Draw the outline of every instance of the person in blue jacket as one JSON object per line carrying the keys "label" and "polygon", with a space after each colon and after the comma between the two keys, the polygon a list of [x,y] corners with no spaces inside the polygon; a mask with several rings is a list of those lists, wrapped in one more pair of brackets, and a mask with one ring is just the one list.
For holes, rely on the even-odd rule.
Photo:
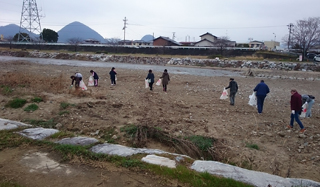
{"label": "person in blue jacket", "polygon": [[259,114],[261,114],[263,110],[263,106],[265,98],[270,91],[268,86],[264,83],[264,80],[261,80],[259,84],[254,88],[255,93],[256,91],[257,103],[257,109]]}
{"label": "person in blue jacket", "polygon": [[146,81],[147,79],[149,83],[149,87],[151,91],[153,90],[154,76],[154,74],[153,74],[151,69],[150,69],[148,74],[146,78]]}

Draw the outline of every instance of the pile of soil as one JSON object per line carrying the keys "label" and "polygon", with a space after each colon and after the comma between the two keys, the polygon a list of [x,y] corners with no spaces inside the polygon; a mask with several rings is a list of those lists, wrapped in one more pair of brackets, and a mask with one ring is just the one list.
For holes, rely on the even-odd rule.
{"label": "pile of soil", "polygon": [[[105,68],[93,69],[100,77],[98,87],[88,87],[87,91],[78,90],[70,87],[71,81],[70,76],[77,71],[82,72],[86,84],[89,78],[91,67],[83,67],[48,65],[43,65],[20,61],[1,62],[0,77],[1,92],[0,96],[1,118],[20,121],[33,120],[48,120],[53,119],[55,123],[54,127],[60,130],[93,137],[100,139],[106,136],[112,137],[116,143],[129,146],[133,145],[123,135],[120,128],[130,124],[154,127],[162,130],[175,137],[182,137],[198,135],[214,138],[223,146],[219,147],[220,161],[245,168],[291,178],[303,178],[320,181],[320,129],[319,125],[320,109],[317,98],[320,98],[320,82],[301,79],[264,79],[271,91],[266,98],[262,115],[258,115],[256,108],[248,105],[249,97],[252,93],[255,86],[260,82],[260,78],[250,77],[236,77],[235,81],[239,84],[239,91],[236,96],[235,106],[229,105],[229,101],[219,99],[224,87],[228,86],[230,77],[225,76],[217,77],[209,77],[174,74],[170,74],[170,66],[166,67],[170,76],[170,81],[167,92],[163,92],[161,86],[156,86],[152,92],[144,87],[144,80],[148,72],[138,70],[122,69],[116,69],[118,78],[116,86],[112,86],[109,77],[109,69]],[[316,101],[312,110],[312,118],[301,119],[307,130],[303,135],[299,133],[299,126],[295,123],[293,130],[286,129],[290,119],[290,91],[293,87],[301,94],[310,94],[316,96]],[[26,98],[29,102],[35,96],[43,98],[43,102],[38,103],[39,109],[33,112],[27,112],[22,109],[15,109],[4,107],[14,97]],[[288,72],[260,70],[267,74],[297,77],[318,77],[318,73],[306,72]],[[150,139],[146,142],[145,147],[159,149],[180,153],[173,148]],[[157,80],[163,72],[154,72]],[[62,108],[60,103],[70,103],[68,107]],[[258,149],[252,149],[249,145],[258,145]],[[262,73],[257,70],[252,70],[255,74]],[[148,179],[144,178],[144,182],[148,183]]]}

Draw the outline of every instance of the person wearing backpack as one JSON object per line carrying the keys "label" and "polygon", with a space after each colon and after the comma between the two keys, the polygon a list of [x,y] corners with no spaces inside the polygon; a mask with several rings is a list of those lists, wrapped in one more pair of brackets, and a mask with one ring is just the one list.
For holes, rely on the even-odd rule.
{"label": "person wearing backpack", "polygon": [[313,95],[309,95],[305,94],[303,95],[302,96],[302,104],[307,103],[307,106],[306,117],[309,117],[307,118],[311,117],[311,110],[313,105],[315,101],[315,97]]}

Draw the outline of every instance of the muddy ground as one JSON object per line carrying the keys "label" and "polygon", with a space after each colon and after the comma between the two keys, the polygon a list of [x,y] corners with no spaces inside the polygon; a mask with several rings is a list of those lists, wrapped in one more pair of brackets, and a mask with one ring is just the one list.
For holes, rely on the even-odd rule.
{"label": "muddy ground", "polygon": [[[156,86],[152,92],[144,87],[144,80],[147,75],[146,71],[123,69],[116,69],[118,75],[117,86],[111,86],[108,73],[110,69],[104,68],[94,69],[100,77],[98,87],[88,87],[87,92],[70,88],[70,75],[79,70],[83,75],[86,84],[90,74],[91,67],[62,66],[52,65],[42,65],[21,61],[1,62],[0,77],[1,92],[0,97],[0,114],[1,118],[20,121],[35,120],[54,120],[55,127],[62,131],[66,131],[81,135],[91,136],[106,141],[105,137],[119,144],[131,146],[131,142],[123,136],[120,128],[130,124],[150,126],[163,130],[173,136],[182,137],[194,135],[200,135],[214,138],[223,146],[219,146],[220,161],[245,168],[291,178],[305,178],[320,182],[320,108],[317,100],[320,96],[320,82],[300,79],[275,79],[263,78],[271,91],[266,98],[263,114],[258,116],[255,108],[248,105],[249,96],[255,86],[262,79],[254,77],[234,77],[239,86],[235,106],[229,105],[229,100],[219,100],[223,88],[228,86],[229,77],[210,77],[170,74],[170,66],[166,66],[171,80],[166,94],[160,86]],[[72,168],[81,168],[73,175],[74,179],[80,176],[93,176],[86,178],[81,178],[82,183],[94,186],[101,184],[106,185],[114,178],[127,181],[126,186],[178,186],[176,181],[166,181],[160,178],[154,178],[122,168],[107,166],[103,168],[98,168],[83,161],[79,160],[67,164]],[[21,161],[25,155],[45,151],[34,148],[16,148],[0,151],[0,177],[10,178],[28,186],[42,186],[34,181],[25,177],[38,178],[49,182],[61,182],[60,186],[67,179],[60,174],[49,176],[42,172],[31,172],[22,165]],[[295,123],[293,130],[286,129],[290,119],[290,91],[294,87],[299,93],[315,95],[316,99],[312,112],[312,117],[302,120],[307,130],[302,136],[299,132],[299,126]],[[27,112],[22,109],[14,109],[5,107],[6,103],[15,97],[28,99],[27,106],[35,96],[41,97],[45,101],[38,104],[39,109],[33,112]],[[260,73],[275,75],[283,75],[301,78],[311,77],[319,78],[319,73],[309,72],[286,72],[271,70],[253,70],[255,74]],[[180,153],[173,148],[149,139],[144,146],[148,148],[155,148]],[[259,150],[248,148],[249,143],[258,145]],[[65,109],[61,109],[61,103],[67,103],[72,104]],[[163,72],[154,72],[157,80]],[[89,183],[96,179],[97,183]],[[8,87],[13,89],[11,92]]]}

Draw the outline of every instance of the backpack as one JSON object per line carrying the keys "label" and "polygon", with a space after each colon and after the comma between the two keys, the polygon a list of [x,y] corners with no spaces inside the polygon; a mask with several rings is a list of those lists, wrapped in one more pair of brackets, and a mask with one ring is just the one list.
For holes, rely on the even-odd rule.
{"label": "backpack", "polygon": [[316,98],[312,95],[308,95],[310,99],[314,99]]}

